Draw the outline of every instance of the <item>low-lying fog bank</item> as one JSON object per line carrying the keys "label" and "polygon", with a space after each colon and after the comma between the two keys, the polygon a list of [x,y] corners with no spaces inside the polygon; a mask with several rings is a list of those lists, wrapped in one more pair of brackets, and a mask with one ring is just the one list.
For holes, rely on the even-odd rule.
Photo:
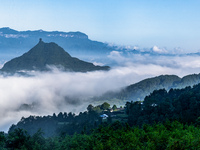
{"label": "low-lying fog bank", "polygon": [[[32,72],[30,77],[16,75],[12,76],[0,76],[0,131],[7,131],[11,124],[18,122],[22,116],[26,117],[32,115],[52,115],[53,113],[64,112],[73,112],[77,113],[81,111],[85,111],[89,103],[91,103],[88,99],[94,96],[99,96],[109,91],[116,91],[121,89],[121,88],[137,82],[143,79],[164,74],[173,74],[178,75],[181,77],[188,74],[199,73],[200,67],[200,61],[199,56],[170,57],[168,56],[156,57],[137,55],[131,58],[131,57],[126,58],[116,52],[109,55],[109,58],[119,62],[119,67],[114,67],[109,71],[99,71],[84,73],[63,72],[53,67],[51,72]],[[22,105],[27,104],[29,105]]]}

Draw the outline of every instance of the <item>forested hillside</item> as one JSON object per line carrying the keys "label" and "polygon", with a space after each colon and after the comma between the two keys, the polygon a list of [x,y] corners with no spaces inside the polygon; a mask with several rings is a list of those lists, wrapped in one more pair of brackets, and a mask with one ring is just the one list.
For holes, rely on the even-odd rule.
{"label": "forested hillside", "polygon": [[200,115],[200,84],[197,84],[199,85],[195,85],[192,89],[191,87],[187,87],[183,89],[170,89],[168,92],[164,89],[156,90],[148,96],[146,96],[143,102],[127,102],[126,105],[126,111],[129,117],[127,122],[131,125],[137,125],[141,126],[144,124],[152,124],[156,122],[164,122],[167,120],[177,120],[183,123],[187,123],[189,124],[194,123],[199,119]]}
{"label": "forested hillside", "polygon": [[146,96],[153,92],[154,90],[165,89],[168,91],[172,88],[175,89],[179,89],[184,88],[187,86],[192,86],[196,84],[200,83],[200,74],[190,74],[192,75],[183,76],[185,77],[181,78],[175,75],[163,75],[151,78],[146,79],[134,84],[132,84],[127,87],[126,87],[119,92],[109,92],[100,97],[96,97],[95,100],[98,101],[102,101],[109,100],[110,103],[114,103],[120,105],[123,103],[126,103],[126,101],[143,101],[145,97]]}
{"label": "forested hillside", "polygon": [[[167,91],[164,89],[156,90],[148,96],[146,96],[143,102],[139,101],[135,102],[127,102],[124,108],[118,108],[114,105],[111,109],[110,104],[106,103],[101,104],[103,105],[93,106],[90,104],[85,112],[80,112],[78,116],[70,112],[71,113],[59,113],[58,115],[39,117],[35,116],[31,116],[27,118],[22,118],[20,122],[16,125],[11,126],[8,135],[2,132],[0,137],[0,144],[1,148],[36,149],[76,149],[149,149],[147,148],[156,149],[191,149],[200,148],[199,140],[200,126],[200,84],[193,87],[187,87],[183,89],[171,89]],[[107,116],[106,118],[101,118],[101,116]]]}

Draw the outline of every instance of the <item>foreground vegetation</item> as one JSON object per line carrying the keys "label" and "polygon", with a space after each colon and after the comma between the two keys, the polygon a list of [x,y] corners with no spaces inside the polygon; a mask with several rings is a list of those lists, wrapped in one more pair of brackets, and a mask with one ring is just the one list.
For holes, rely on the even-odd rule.
{"label": "foreground vegetation", "polygon": [[117,122],[110,124],[105,123],[100,126],[89,134],[85,134],[83,131],[82,134],[67,135],[51,138],[44,138],[41,131],[39,131],[32,136],[28,135],[27,132],[21,129],[16,129],[12,132],[7,135],[3,133],[0,134],[0,149],[7,149],[42,150],[55,150],[72,149],[85,149],[92,150],[90,149],[104,150],[139,149],[151,149],[155,150],[168,149],[200,149],[200,130],[199,126],[189,125],[184,125],[178,121],[170,122],[168,121],[162,124],[161,123],[150,125],[144,124],[142,128],[136,127],[131,127],[127,124],[124,124],[117,121]]}

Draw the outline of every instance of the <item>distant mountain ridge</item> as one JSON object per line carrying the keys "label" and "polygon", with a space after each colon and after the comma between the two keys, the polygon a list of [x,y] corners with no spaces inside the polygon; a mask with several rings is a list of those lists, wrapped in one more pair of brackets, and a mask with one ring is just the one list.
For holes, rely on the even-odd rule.
{"label": "distant mountain ridge", "polygon": [[86,34],[76,31],[78,32],[64,32],[54,31],[50,32],[41,30],[29,31],[31,30],[25,31],[20,31],[14,30],[8,27],[3,27],[5,28],[0,28],[0,35],[1,37],[10,38],[11,38],[28,37],[40,35],[45,35],[49,37],[53,36],[58,37],[69,37],[67,38],[71,37],[83,39],[88,39],[88,36]]}
{"label": "distant mountain ridge", "polygon": [[119,100],[120,104],[124,101],[124,102],[129,101],[143,101],[146,96],[147,96],[155,90],[163,89],[170,90],[171,88],[175,89],[179,89],[184,88],[188,86],[192,86],[200,83],[200,74],[190,74],[192,75],[188,75],[181,78],[175,75],[161,75],[156,77],[150,78],[145,79],[141,81],[123,88],[120,92],[109,92],[100,97],[96,98],[96,97],[94,98],[98,101],[106,100],[111,103],[111,101],[116,104]]}
{"label": "distant mountain ridge", "polygon": [[37,30],[33,31],[27,30],[29,31],[19,31],[11,29],[11,28],[6,27],[4,28],[0,28],[0,42],[1,40],[0,47],[0,52],[5,52],[3,53],[10,52],[15,52],[23,53],[28,49],[29,49],[34,46],[34,42],[35,44],[39,38],[42,38],[44,41],[49,42],[54,42],[56,43],[65,49],[71,54],[75,54],[87,52],[87,54],[94,54],[99,53],[97,54],[109,53],[110,49],[107,44],[100,42],[90,40],[87,35],[81,32],[69,32],[51,31]]}
{"label": "distant mountain ridge", "polygon": [[121,94],[122,95],[128,99],[134,100],[143,100],[145,96],[149,95],[149,94],[155,90],[162,89],[170,90],[171,88],[175,89],[179,89],[184,88],[187,86],[192,86],[200,83],[200,74],[190,74],[192,75],[183,76],[185,77],[181,78],[175,75],[162,75],[157,77],[151,78],[146,79],[139,82],[131,85],[126,88],[125,89]]}
{"label": "distant mountain ridge", "polygon": [[45,71],[49,70],[48,65],[52,66],[51,65],[62,68],[63,70],[68,71],[83,72],[99,70],[107,70],[110,68],[107,66],[95,66],[94,64],[83,61],[78,59],[79,58],[72,57],[62,48],[55,43],[51,42],[52,43],[46,43],[41,40],[43,39],[40,39],[39,43],[26,53],[19,57],[13,59],[6,63],[5,64],[1,70],[1,71],[8,72],[18,72],[26,70],[26,71],[30,71],[34,70],[39,71]]}
{"label": "distant mountain ridge", "polygon": [[[113,51],[118,51],[121,56],[129,58],[131,60],[136,55],[140,55],[158,56],[165,56],[169,57],[178,56],[199,56],[200,53],[177,54],[171,53],[161,53],[154,51],[150,48],[141,48],[125,46],[119,46],[102,42],[92,40],[84,33],[78,31],[76,32],[49,31],[40,30],[30,31],[31,30],[25,31],[20,31],[14,30],[8,27],[0,28],[0,54],[1,64],[9,60],[14,57],[18,57],[27,51],[27,49],[31,49],[35,44],[40,37],[46,42],[52,42],[56,43],[67,51],[71,55],[79,58],[86,61],[93,62],[102,63],[106,65],[112,66],[119,65],[119,62],[111,57]],[[124,65],[123,61],[120,65]]]}

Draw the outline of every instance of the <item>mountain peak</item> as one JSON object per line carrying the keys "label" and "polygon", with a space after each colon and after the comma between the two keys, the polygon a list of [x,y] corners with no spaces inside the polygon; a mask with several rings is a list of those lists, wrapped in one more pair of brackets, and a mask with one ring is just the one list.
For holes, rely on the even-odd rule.
{"label": "mountain peak", "polygon": [[5,34],[14,34],[19,32],[8,27],[2,27],[4,28],[0,28],[0,32],[4,33]]}
{"label": "mountain peak", "polygon": [[26,53],[25,53],[21,56],[13,59],[5,64],[1,70],[7,72],[14,72],[27,71],[35,70],[42,71],[47,71],[49,70],[48,66],[55,66],[59,68],[61,68],[66,71],[85,72],[89,71],[102,70],[107,70],[110,68],[107,66],[95,66],[94,64],[80,60],[77,58],[71,57],[63,48],[52,42],[50,43],[46,43],[42,41],[42,38],[39,38],[39,43]]}

